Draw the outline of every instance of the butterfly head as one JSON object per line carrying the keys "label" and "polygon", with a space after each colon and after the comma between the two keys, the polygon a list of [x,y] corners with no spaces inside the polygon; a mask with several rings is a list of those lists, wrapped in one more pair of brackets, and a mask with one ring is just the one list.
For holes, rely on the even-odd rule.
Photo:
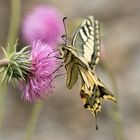
{"label": "butterfly head", "polygon": [[63,45],[59,48],[61,56],[64,58],[64,56],[68,53],[67,46]]}

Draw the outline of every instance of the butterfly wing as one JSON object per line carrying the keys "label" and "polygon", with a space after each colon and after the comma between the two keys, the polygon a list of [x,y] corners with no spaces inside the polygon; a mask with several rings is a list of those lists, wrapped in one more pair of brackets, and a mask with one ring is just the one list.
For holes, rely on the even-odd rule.
{"label": "butterfly wing", "polygon": [[114,96],[104,85],[100,80],[94,73],[93,71],[85,69],[83,66],[85,64],[79,65],[78,66],[82,81],[82,87],[81,85],[80,95],[83,102],[85,108],[91,112],[96,119],[96,114],[101,111],[102,105],[101,99],[102,101],[102,99],[106,99],[110,100],[114,102],[116,102],[116,100]]}
{"label": "butterfly wing", "polygon": [[84,58],[88,66],[90,66],[91,69],[94,69],[95,65],[99,62],[100,50],[100,26],[99,22],[95,17],[91,16],[88,17],[88,18],[84,20],[75,33],[75,34],[72,40],[72,46],[75,47],[80,57],[83,57],[83,60]]}
{"label": "butterfly wing", "polygon": [[77,81],[78,77],[78,69],[76,64],[74,60],[75,58],[76,53],[74,49],[72,48],[74,47],[68,46],[62,46],[64,47],[60,48],[60,52],[62,57],[64,60],[65,68],[67,77],[66,80],[66,85],[70,90]]}
{"label": "butterfly wing", "polygon": [[[73,38],[71,47],[67,46],[66,45],[67,51],[64,51],[64,59],[65,67],[67,74],[67,79],[66,83],[68,88],[72,88],[74,84],[75,84],[78,78],[78,74],[79,72],[82,82],[80,94],[83,101],[84,107],[92,113],[96,120],[96,114],[101,111],[102,106],[101,103],[101,99],[107,99],[116,102],[116,100],[109,90],[106,89],[104,85],[94,73],[94,69],[96,64],[99,62],[100,50],[100,41],[99,28],[99,24],[98,20],[91,16],[90,16],[85,20],[84,20],[77,30]],[[72,49],[76,49],[77,55],[75,55],[74,50]]]}
{"label": "butterfly wing", "polygon": [[[70,53],[65,52],[64,51],[65,55],[63,58],[65,59],[65,66],[67,74],[67,77],[66,84],[69,89],[73,87],[73,86],[76,82],[78,78],[78,73],[77,66],[74,61],[75,58],[79,57],[81,62],[82,60],[86,65],[86,67],[89,67],[93,69],[96,64],[98,63],[99,59],[100,52],[99,29],[99,24],[98,20],[93,17],[94,16],[89,16],[86,20],[85,19],[81,25],[80,25],[75,34],[72,40],[72,47],[68,46],[65,46],[69,52]],[[72,53],[74,52],[72,48],[74,48],[78,54],[78,56],[73,56],[76,54]],[[73,57],[73,60],[72,58]]]}
{"label": "butterfly wing", "polygon": [[99,61],[100,51],[100,27],[99,23],[97,19],[91,16],[89,16],[86,20],[85,19],[81,25],[80,25],[75,34],[72,41],[72,46],[74,46],[75,47],[77,51],[79,56],[78,57],[79,61],[77,61],[77,64],[78,68],[82,81],[81,91],[80,94],[84,104],[84,107],[90,111],[94,116],[96,119],[96,114],[101,111],[101,107],[102,107],[101,103],[101,99],[106,99],[111,100],[115,102],[116,100],[114,96],[112,94],[104,85],[95,74],[93,70],[94,70],[95,66]]}
{"label": "butterfly wing", "polygon": [[78,78],[78,70],[77,66],[72,60],[71,58],[71,61],[67,64],[65,66],[66,71],[67,75],[66,84],[69,89],[71,89],[76,82],[77,82]]}

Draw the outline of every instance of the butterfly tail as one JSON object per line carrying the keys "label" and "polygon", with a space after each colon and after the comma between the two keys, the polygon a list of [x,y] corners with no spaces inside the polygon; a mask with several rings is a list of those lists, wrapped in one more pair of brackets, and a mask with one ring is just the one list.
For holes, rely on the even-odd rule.
{"label": "butterfly tail", "polygon": [[82,82],[82,84],[80,94],[81,98],[83,102],[83,104],[85,108],[85,109],[89,110],[92,115],[94,116],[96,123],[96,130],[98,130],[97,121],[97,113],[100,112],[101,112],[102,104],[102,100],[100,99],[106,99],[110,100],[114,102],[116,102],[116,100],[113,94],[111,94],[111,92],[103,86],[102,85],[99,80],[99,83],[101,84],[96,84],[98,85],[94,84],[94,85],[91,89],[87,88],[87,87],[86,83]]}
{"label": "butterfly tail", "polygon": [[101,105],[100,101],[96,98],[95,99],[96,101],[95,102],[93,101],[94,97],[93,99],[92,95],[90,95],[90,89],[89,91],[86,87],[86,84],[84,83],[81,88],[80,95],[83,102],[84,108],[90,111],[90,112],[94,117],[95,121],[96,125],[95,123],[96,127],[96,130],[98,130],[97,117],[97,113],[101,111]]}

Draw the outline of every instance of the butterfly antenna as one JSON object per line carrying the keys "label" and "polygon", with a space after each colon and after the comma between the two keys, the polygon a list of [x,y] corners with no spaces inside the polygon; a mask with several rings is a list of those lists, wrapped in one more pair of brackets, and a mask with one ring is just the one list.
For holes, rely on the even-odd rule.
{"label": "butterfly antenna", "polygon": [[62,39],[64,40],[65,44],[63,45],[66,45],[67,41],[67,32],[65,20],[68,18],[66,17],[64,17],[63,19],[64,29],[65,33],[66,34],[62,35]]}
{"label": "butterfly antenna", "polygon": [[[51,58],[50,57],[53,53],[56,54],[54,53],[59,52],[59,49],[55,49],[57,50],[54,50],[48,54],[47,58]],[[56,56],[51,56],[54,57]]]}

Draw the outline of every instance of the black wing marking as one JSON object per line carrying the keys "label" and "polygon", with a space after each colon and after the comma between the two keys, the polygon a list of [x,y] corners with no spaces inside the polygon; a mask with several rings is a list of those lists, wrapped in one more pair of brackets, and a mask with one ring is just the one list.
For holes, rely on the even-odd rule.
{"label": "black wing marking", "polygon": [[84,58],[87,63],[90,67],[92,69],[93,69],[95,65],[99,62],[100,50],[100,28],[99,21],[94,17],[93,16],[89,16],[86,20],[85,19],[81,25],[80,25],[75,34],[72,41],[72,46],[76,48],[79,55],[79,56]]}

